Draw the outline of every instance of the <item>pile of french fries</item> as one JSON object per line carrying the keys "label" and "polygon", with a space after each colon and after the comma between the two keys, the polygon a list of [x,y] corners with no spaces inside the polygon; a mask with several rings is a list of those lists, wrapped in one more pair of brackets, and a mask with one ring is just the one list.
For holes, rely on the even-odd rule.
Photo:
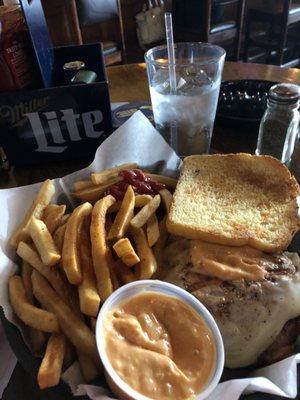
{"label": "pile of french fries", "polygon": [[11,237],[10,244],[14,247],[21,260],[20,275],[12,276],[9,280],[9,297],[14,312],[26,326],[34,355],[43,356],[37,378],[40,389],[58,385],[62,371],[66,368],[77,358],[85,381],[89,382],[103,372],[96,347],[95,334],[95,322],[101,305],[113,291],[122,285],[140,279],[148,279],[159,276],[162,269],[162,255],[168,236],[166,229],[166,219],[172,199],[172,192],[176,185],[176,180],[159,175],[147,174],[153,180],[166,186],[154,195],[136,193],[134,186],[128,185],[123,199],[117,201],[111,194],[107,194],[107,189],[120,180],[120,171],[137,168],[136,164],[125,164],[118,167],[92,174],[90,180],[75,182],[73,196],[82,202],[70,213],[66,213],[66,205],[50,204],[55,192],[55,186],[51,180],[47,180],[41,185],[40,190],[19,227]]}

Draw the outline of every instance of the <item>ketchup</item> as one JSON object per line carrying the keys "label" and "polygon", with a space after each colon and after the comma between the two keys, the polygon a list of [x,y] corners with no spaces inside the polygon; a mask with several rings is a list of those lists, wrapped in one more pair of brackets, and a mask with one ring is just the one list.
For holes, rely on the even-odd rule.
{"label": "ketchup", "polygon": [[147,177],[143,171],[139,169],[126,169],[119,172],[119,176],[123,178],[123,181],[113,185],[108,189],[107,194],[110,194],[116,198],[116,200],[122,200],[129,185],[131,185],[136,194],[143,194],[154,195],[159,193],[159,191],[165,188],[165,185],[159,182],[151,180],[149,177]]}

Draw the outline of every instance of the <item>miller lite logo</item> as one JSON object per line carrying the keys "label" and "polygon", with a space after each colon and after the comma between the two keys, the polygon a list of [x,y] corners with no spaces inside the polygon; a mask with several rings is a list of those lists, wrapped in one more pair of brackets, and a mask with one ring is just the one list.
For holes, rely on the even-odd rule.
{"label": "miller lite logo", "polygon": [[[76,142],[80,141],[85,138],[81,136],[78,127],[80,121],[84,129],[85,134],[87,138],[99,138],[104,131],[99,129],[99,125],[103,120],[103,115],[100,110],[96,110],[79,114],[74,113],[73,109],[64,109],[59,111],[61,115],[59,118],[57,112],[51,111],[40,113],[36,112],[23,114],[28,118],[33,134],[37,143],[37,147],[34,151],[41,152],[61,153],[67,149],[67,145],[69,141]],[[68,134],[67,141],[62,133],[62,124],[64,124],[63,132]],[[47,123],[47,130],[43,129]],[[51,136],[51,141],[49,136]]]}
{"label": "miller lite logo", "polygon": [[92,158],[97,147],[112,133],[111,112],[107,81],[83,85],[73,85],[26,91],[4,93],[0,95],[0,144],[3,148],[11,165],[31,165],[35,163],[51,161],[63,161],[84,158]]}

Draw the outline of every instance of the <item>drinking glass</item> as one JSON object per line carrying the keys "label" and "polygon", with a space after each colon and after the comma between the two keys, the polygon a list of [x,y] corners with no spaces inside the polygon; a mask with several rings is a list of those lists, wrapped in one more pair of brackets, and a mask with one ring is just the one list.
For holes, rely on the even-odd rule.
{"label": "drinking glass", "polygon": [[218,46],[200,42],[198,43],[175,43],[175,59],[176,87],[175,92],[171,90],[169,72],[168,54],[166,45],[155,47],[146,52],[145,56],[152,106],[156,128],[181,158],[193,154],[201,154],[209,151],[216,111],[225,56],[225,50]]}

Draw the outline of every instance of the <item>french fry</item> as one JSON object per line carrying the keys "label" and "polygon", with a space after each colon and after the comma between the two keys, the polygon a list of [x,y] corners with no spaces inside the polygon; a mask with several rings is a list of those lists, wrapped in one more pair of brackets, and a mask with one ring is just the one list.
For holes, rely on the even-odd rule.
{"label": "french fry", "polygon": [[[27,263],[28,262],[23,261],[22,263],[21,274],[24,287],[26,295],[30,304],[34,305],[34,299],[32,291],[32,287],[31,276],[33,270],[32,266]],[[29,327],[29,335],[31,344],[35,355],[39,355],[46,341],[45,335],[42,331]]]}
{"label": "french fry", "polygon": [[92,247],[92,254],[94,269],[96,277],[98,290],[101,300],[104,301],[113,291],[113,287],[110,270],[113,269],[112,262],[113,261],[108,247],[106,243],[105,220],[108,208],[116,201],[114,197],[109,195],[96,202],[93,208],[92,213],[90,229],[90,235]]}
{"label": "french fry", "polygon": [[[34,353],[39,354],[46,344],[47,332],[51,333],[39,371],[38,380],[40,388],[52,387],[59,382],[63,364],[71,362],[76,351],[83,376],[88,383],[101,373],[101,363],[96,349],[95,332],[96,319],[101,303],[115,290],[121,285],[140,279],[147,279],[163,275],[162,255],[168,235],[166,228],[166,216],[159,224],[156,214],[161,202],[168,214],[173,195],[169,190],[163,189],[155,196],[135,194],[133,188],[129,186],[122,201],[116,201],[112,195],[104,195],[109,187],[124,180],[118,173],[125,169],[134,169],[138,167],[136,163],[128,163],[99,173],[95,173],[87,180],[75,182],[73,195],[84,202],[70,214],[65,214],[66,205],[49,204],[55,192],[55,186],[50,179],[43,183],[37,196],[24,218],[19,228],[11,237],[11,244],[17,248],[17,253],[23,260],[22,275],[10,278],[9,283],[9,296],[15,313],[27,326]],[[177,180],[143,171],[150,179],[163,183],[171,190],[175,188]],[[119,258],[116,262],[111,251],[112,246]],[[57,264],[63,268],[48,268]],[[131,234],[132,242],[124,235]],[[39,309],[35,304],[42,304]]]}
{"label": "french fry", "polygon": [[76,314],[81,316],[81,318],[84,318],[80,311],[80,305],[79,301],[78,290],[76,286],[70,285],[66,277],[64,275],[63,277],[65,288],[65,292],[64,296],[60,296],[62,299]]}
{"label": "french fry", "polygon": [[111,178],[106,184],[94,186],[88,188],[73,192],[72,195],[76,198],[80,199],[80,200],[93,203],[99,199],[110,186],[119,182],[122,181],[121,177]]}
{"label": "french fry", "polygon": [[163,184],[167,187],[173,190],[175,190],[177,183],[177,179],[176,179],[162,175],[149,173],[146,173],[145,175],[152,180]]}
{"label": "french fry", "polygon": [[170,208],[173,198],[173,194],[172,196],[171,192],[166,189],[163,189],[159,191],[159,193],[162,199],[162,201],[164,205],[167,212],[168,214],[170,209]]}
{"label": "french fry", "polygon": [[113,168],[107,169],[99,173],[93,173],[91,174],[91,178],[92,182],[96,185],[103,184],[108,180],[112,178],[117,177],[119,172],[126,169],[134,169],[138,167],[139,166],[135,163],[127,163],[123,164]]}
{"label": "french fry", "polygon": [[32,287],[31,276],[33,269],[31,265],[25,261],[24,260],[22,261],[21,274],[25,291],[25,293],[27,297],[31,304],[34,304],[34,299],[32,291]]}
{"label": "french fry", "polygon": [[70,218],[71,214],[67,214],[63,215],[60,221],[60,226],[64,225],[68,220]]}
{"label": "french fry", "polygon": [[134,214],[135,200],[135,195],[132,186],[128,186],[121,206],[109,231],[107,238],[109,240],[117,240],[121,238],[125,235],[128,228],[131,220]]}
{"label": "french fry", "polygon": [[19,318],[27,325],[33,328],[47,332],[59,332],[60,329],[57,317],[51,312],[46,311],[38,308],[32,305],[25,294],[25,290],[21,276],[13,276],[9,278],[9,294],[10,302],[14,311]]}
{"label": "french fry", "polygon": [[43,389],[55,386],[59,383],[66,347],[66,337],[62,334],[52,334],[49,338],[44,356],[39,368],[37,379],[40,389]]}
{"label": "french fry", "polygon": [[66,205],[62,205],[50,204],[45,208],[42,219],[47,227],[47,228],[51,235],[52,235],[55,230],[60,226],[62,218],[65,213],[66,207]]}
{"label": "french fry", "polygon": [[158,240],[155,245],[154,244],[153,250],[158,267],[156,273],[156,277],[158,277],[162,278],[165,271],[163,269],[163,252],[169,234],[168,233],[166,227],[166,217],[165,217],[160,221],[159,225],[159,229],[160,233]]}
{"label": "french fry", "polygon": [[29,229],[30,235],[38,251],[43,263],[48,266],[53,266],[58,263],[61,258],[61,256],[58,251],[56,247],[52,237],[47,228],[45,224],[42,220],[39,220],[34,217],[32,217],[29,225]]}
{"label": "french fry", "polygon": [[64,239],[66,228],[67,225],[65,224],[60,226],[59,226],[54,233],[53,238],[55,244],[59,252],[62,253],[63,247]]}
{"label": "french fry", "polygon": [[[108,251],[107,256],[108,260],[108,264],[110,268],[110,272],[111,280],[113,287],[114,290],[118,289],[119,285],[118,279],[115,272],[114,267],[114,260],[113,260],[110,248],[108,246]],[[112,219],[110,215],[106,214],[105,229],[106,234],[108,233],[113,224],[113,223]]]}
{"label": "french fry", "polygon": [[62,254],[62,265],[68,279],[71,284],[80,284],[82,280],[82,274],[78,249],[78,232],[80,225],[85,217],[91,213],[92,207],[91,203],[85,203],[75,208],[72,214],[68,221],[67,221]]}
{"label": "french fry", "polygon": [[153,246],[157,241],[159,237],[160,233],[159,230],[158,221],[155,213],[151,215],[147,222],[147,229],[146,227],[148,243],[150,247],[154,247]]}
{"label": "french fry", "polygon": [[122,261],[123,260],[117,260],[116,263],[116,269],[117,275],[120,281],[124,284],[130,283],[136,281],[137,279],[135,275],[132,271],[132,270],[127,267]]}
{"label": "french fry", "polygon": [[95,364],[92,359],[83,353],[81,352],[77,352],[80,369],[85,382],[90,382],[96,378],[100,374],[101,370],[99,367],[98,370]]}
{"label": "french fry", "polygon": [[151,248],[150,248],[145,234],[142,228],[132,228],[131,233],[136,245],[137,253],[140,259],[140,263],[136,267],[136,274],[139,279],[150,279],[155,272],[157,268],[157,264]]}
{"label": "french fry", "polygon": [[140,259],[136,253],[128,238],[122,238],[112,246],[118,256],[123,262],[125,264],[130,267],[140,262]]}
{"label": "french fry", "polygon": [[89,237],[89,232],[88,227],[86,223],[81,225],[79,233],[79,239],[80,257],[82,269],[82,281],[78,288],[79,297],[80,305],[80,309],[83,314],[93,317],[97,316],[100,305],[100,297],[98,293],[95,274],[93,266],[93,262],[91,252],[91,245]]}
{"label": "french fry", "polygon": [[41,185],[39,192],[33,202],[30,208],[27,212],[22,222],[19,227],[14,233],[11,238],[10,241],[11,246],[17,248],[20,241],[26,241],[29,237],[29,232],[28,228],[29,222],[32,216],[37,218],[41,218],[45,208],[50,202],[55,192],[55,187],[52,181],[48,179]]}
{"label": "french fry", "polygon": [[32,276],[33,291],[34,295],[41,304],[44,307],[54,313],[57,317],[61,330],[70,341],[76,348],[78,350],[88,355],[96,364],[100,362],[97,351],[95,336],[83,321],[76,314],[58,295],[43,276],[36,271],[33,271]]}
{"label": "french fry", "polygon": [[113,259],[110,249],[109,250],[109,254],[108,254],[110,261],[109,263],[110,269],[111,283],[112,281],[113,289],[114,291],[118,289],[120,286],[120,285],[117,274],[115,268],[115,262]]}
{"label": "french fry", "polygon": [[140,228],[144,225],[145,225],[148,220],[150,216],[154,214],[160,205],[161,199],[160,195],[157,195],[146,204],[133,218],[130,223],[130,225],[134,228]]}
{"label": "french fry", "polygon": [[[44,221],[44,219],[49,217],[52,213],[60,213],[60,212],[63,208],[65,213],[66,205],[50,204],[46,206],[43,212],[43,215],[41,219]],[[63,214],[64,216],[64,213]]]}
{"label": "french fry", "polygon": [[147,204],[148,204],[150,200],[152,200],[153,196],[144,194],[140,195],[139,194],[135,196],[135,208],[141,208]]}
{"label": "french fry", "polygon": [[[140,208],[146,205],[153,197],[151,195],[147,195],[143,194],[141,195],[136,195],[135,198],[135,208]],[[120,208],[122,203],[122,201],[116,201],[108,210],[108,212],[109,214],[117,212]]]}
{"label": "french fry", "polygon": [[36,270],[46,278],[62,299],[63,299],[67,302],[71,301],[72,296],[70,293],[71,289],[70,285],[66,285],[66,279],[63,277],[58,269],[48,267],[43,264],[41,259],[38,254],[31,246],[24,242],[20,242],[17,249],[17,253],[21,258],[27,262]]}
{"label": "french fry", "polygon": [[68,284],[66,277],[62,275],[59,269],[53,269],[48,267],[43,264],[38,254],[31,246],[24,242],[20,242],[17,250],[17,254],[26,261],[44,276],[50,282],[52,286],[62,299],[75,310],[79,313],[80,308],[77,294],[74,290],[72,286]]}
{"label": "french fry", "polygon": [[74,181],[74,185],[73,186],[75,191],[77,191],[88,188],[94,186],[94,183],[90,180],[83,180],[75,182]]}
{"label": "french fry", "polygon": [[122,200],[120,200],[116,201],[107,211],[107,214],[110,214],[115,213],[119,211],[122,204]]}

